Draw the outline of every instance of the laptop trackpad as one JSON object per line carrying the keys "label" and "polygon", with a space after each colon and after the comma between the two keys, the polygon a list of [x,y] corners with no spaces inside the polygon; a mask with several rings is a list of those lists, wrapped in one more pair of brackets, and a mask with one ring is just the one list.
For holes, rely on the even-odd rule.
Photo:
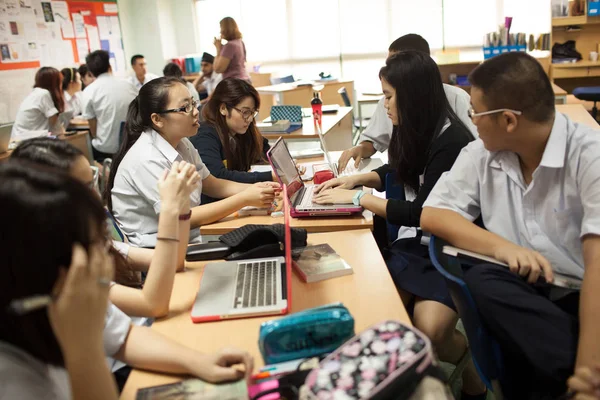
{"label": "laptop trackpad", "polygon": [[233,292],[235,285],[235,277],[237,270],[237,263],[227,262],[215,263],[208,264],[205,268],[194,307],[191,315],[200,316],[222,315],[227,314],[232,307],[233,297]]}

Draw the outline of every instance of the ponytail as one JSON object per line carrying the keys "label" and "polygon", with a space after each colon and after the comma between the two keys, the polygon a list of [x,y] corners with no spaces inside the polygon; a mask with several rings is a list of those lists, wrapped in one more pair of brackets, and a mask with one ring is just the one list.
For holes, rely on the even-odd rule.
{"label": "ponytail", "polygon": [[180,79],[169,77],[162,77],[153,80],[143,85],[137,97],[129,104],[124,130],[124,137],[120,139],[121,143],[120,148],[113,158],[108,183],[105,188],[103,196],[109,210],[112,212],[112,207],[111,192],[114,185],[114,181],[120,164],[129,150],[137,141],[143,132],[155,128],[150,117],[154,113],[158,113],[165,109],[168,102],[168,89],[175,84],[182,84]]}

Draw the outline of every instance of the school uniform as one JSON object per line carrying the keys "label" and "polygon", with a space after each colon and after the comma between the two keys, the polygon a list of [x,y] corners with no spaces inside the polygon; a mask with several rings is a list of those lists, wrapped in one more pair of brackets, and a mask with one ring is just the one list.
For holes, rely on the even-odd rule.
{"label": "school uniform", "polygon": [[[47,399],[52,400],[67,400],[72,398],[69,376],[65,368],[44,363],[21,349],[9,343],[0,341],[0,400],[10,400],[14,399],[27,400]],[[107,356],[114,356],[124,344],[130,329],[131,321],[123,312],[110,303],[106,315],[103,336],[104,349]]]}
{"label": "school uniform", "polygon": [[65,111],[58,117],[61,123],[65,129],[69,126],[70,122],[73,118],[81,115],[83,110],[82,99],[81,100],[82,92],[76,92],[72,97],[67,91],[63,91],[63,93],[65,104]]}
{"label": "school uniform", "polygon": [[42,131],[49,132],[52,128],[50,125],[49,118],[54,116],[59,113],[48,90],[41,88],[34,88],[32,92],[27,96],[19,106],[11,134],[13,138],[20,138],[18,137],[32,131]]}
{"label": "school uniform", "polygon": [[[267,181],[272,181],[272,173],[268,171],[266,172],[259,172],[237,171],[228,169],[226,155],[219,135],[215,127],[207,123],[202,123],[196,135],[190,138],[192,145],[197,149],[198,153],[211,174],[217,178],[229,180],[242,183],[253,183]],[[266,159],[266,153],[270,147],[266,138],[263,138],[263,155],[265,161]],[[218,200],[202,194],[202,204],[213,202]],[[232,145],[235,146],[235,141],[231,139]],[[257,163],[262,160],[256,160]]]}
{"label": "school uniform", "polygon": [[103,161],[104,158],[110,157],[117,152],[120,144],[121,123],[126,120],[127,111],[130,104],[136,97],[137,93],[132,85],[120,79],[114,77],[109,73],[104,73],[97,77],[95,81],[85,88],[83,92],[85,106],[83,110],[83,119],[97,119],[96,137],[92,138],[92,146],[94,153],[94,158],[98,161]]}
{"label": "school uniform", "polygon": [[[388,149],[393,129],[393,125],[387,114],[384,104],[385,99],[383,98],[377,103],[376,109],[367,126],[360,136],[359,143],[366,141],[372,142],[375,149],[380,152],[384,152]],[[444,84],[444,90],[449,103],[454,112],[465,126],[470,130],[474,137],[478,137],[477,130],[468,115],[468,111],[470,108],[470,96],[466,91],[451,85]]]}
{"label": "school uniform", "polygon": [[[393,280],[397,287],[418,297],[439,302],[451,308],[454,307],[443,278],[435,269],[429,259],[426,246],[420,244],[421,235],[418,229],[423,205],[440,176],[451,168],[462,148],[474,139],[470,133],[461,126],[448,121],[439,135],[433,141],[428,154],[424,156],[427,160],[424,170],[419,178],[421,182],[418,193],[406,188],[407,194],[406,200],[388,199],[386,209],[387,221],[391,223],[402,227],[399,233],[398,239],[390,248],[385,260]],[[387,173],[396,174],[395,170],[387,164],[373,171],[378,174],[383,186],[382,190],[386,190],[386,177]]]}
{"label": "school uniform", "polygon": [[206,76],[202,84],[206,90],[207,94],[210,96],[216,87],[221,81],[223,79],[223,75],[219,73],[217,73],[213,71],[213,72],[210,76]]}
{"label": "school uniform", "polygon": [[[157,184],[164,171],[171,168],[174,161],[185,161],[194,165],[203,180],[211,174],[202,161],[197,151],[187,138],[183,138],[175,149],[159,134],[153,130],[149,130],[142,133],[137,141],[129,150],[118,167],[111,193],[112,205],[112,214],[131,244],[138,247],[155,247],[158,228],[158,216],[161,206]],[[201,204],[202,181],[201,180],[196,190],[190,194],[190,204],[192,208]],[[200,230],[198,228],[190,230],[190,242],[201,242]]]}
{"label": "school uniform", "polygon": [[144,79],[143,83],[140,83],[140,82],[135,74],[126,78],[127,81],[132,85],[138,93],[141,88],[141,87],[150,81],[159,77],[160,76],[151,73],[147,73],[144,78]]}
{"label": "school uniform", "polygon": [[[472,143],[463,150],[452,169],[441,177],[424,205],[454,211],[471,221],[481,216],[486,229],[520,246],[538,251],[549,261],[555,271],[583,278],[585,268],[581,240],[586,234],[600,235],[600,132],[585,126],[574,123],[562,114],[557,114],[540,163],[529,185],[525,185],[517,154],[510,152],[489,152],[480,140]],[[465,280],[472,294],[484,323],[500,345],[505,363],[503,390],[508,398],[555,398],[566,389],[566,381],[573,371],[577,350],[579,293],[545,284],[528,285],[522,278],[499,266],[485,264],[470,268],[465,274]]]}

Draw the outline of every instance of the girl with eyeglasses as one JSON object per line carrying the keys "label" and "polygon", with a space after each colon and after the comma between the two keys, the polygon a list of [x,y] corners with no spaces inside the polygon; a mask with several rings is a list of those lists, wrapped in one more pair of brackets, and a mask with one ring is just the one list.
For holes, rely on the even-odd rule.
{"label": "girl with eyeglasses", "polygon": [[[189,195],[189,208],[181,211],[180,220],[190,220],[190,242],[201,242],[199,227],[218,220],[246,206],[266,207],[271,205],[280,189],[278,184],[271,182],[263,182],[252,185],[220,179],[212,175],[188,138],[195,135],[199,126],[197,105],[186,86],[179,79],[163,77],[148,82],[141,88],[139,94],[129,105],[122,145],[113,162],[105,196],[109,209],[132,244],[139,247],[154,247],[157,241],[158,217],[162,208],[157,183],[164,171],[171,168],[175,161],[183,161],[194,165],[201,179],[197,188]],[[201,205],[201,193],[214,198],[225,199],[208,205]]]}
{"label": "girl with eyeglasses", "polygon": [[[211,174],[217,178],[244,183],[251,183],[276,180],[271,172],[248,172],[252,164],[267,163],[266,153],[269,148],[268,141],[261,134],[256,126],[255,120],[260,106],[260,99],[256,90],[244,80],[233,78],[227,78],[220,82],[215,89],[209,101],[203,106],[202,113],[204,119],[196,135],[190,139]],[[201,201],[205,204],[216,200],[204,195]]]}

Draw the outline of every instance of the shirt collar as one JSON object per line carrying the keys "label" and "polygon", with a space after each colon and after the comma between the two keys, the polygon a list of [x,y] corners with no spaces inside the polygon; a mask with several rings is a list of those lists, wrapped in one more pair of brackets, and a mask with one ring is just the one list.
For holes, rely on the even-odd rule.
{"label": "shirt collar", "polygon": [[180,155],[178,151],[169,144],[159,133],[154,130],[146,131],[151,137],[152,142],[157,149],[172,163],[177,160]]}
{"label": "shirt collar", "polygon": [[64,90],[66,91],[63,91],[64,99],[66,103],[67,101],[67,103],[71,100],[72,96],[68,93],[68,91]]}
{"label": "shirt collar", "polygon": [[560,168],[564,167],[565,155],[567,145],[568,125],[567,119],[560,113],[556,113],[554,123],[543,154],[540,166],[551,168]]}

